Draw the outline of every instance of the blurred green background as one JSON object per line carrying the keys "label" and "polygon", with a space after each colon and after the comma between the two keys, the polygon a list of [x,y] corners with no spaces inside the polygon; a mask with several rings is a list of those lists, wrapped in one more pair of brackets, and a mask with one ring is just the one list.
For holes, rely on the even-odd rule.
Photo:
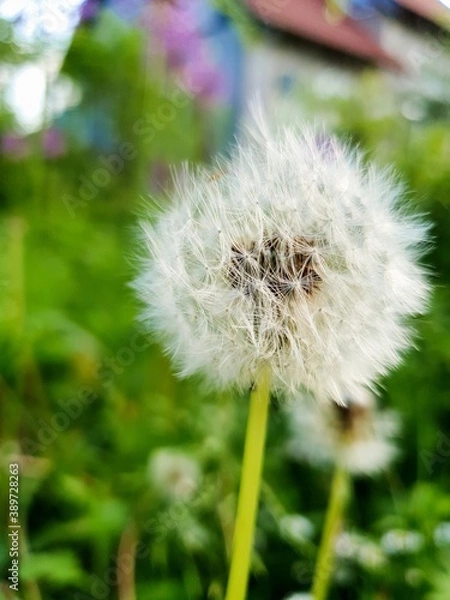
{"label": "blurred green background", "polygon": [[[28,600],[92,599],[145,600],[222,599],[225,585],[247,409],[246,397],[207,394],[198,382],[177,380],[166,357],[137,323],[138,306],[128,285],[136,274],[137,224],[146,204],[164,204],[170,191],[170,165],[209,161],[215,152],[225,152],[241,119],[245,119],[246,94],[243,58],[264,43],[290,47],[293,41],[268,30],[238,3],[216,3],[215,19],[230,31],[225,53],[202,50],[188,26],[161,37],[153,14],[140,21],[92,2],[83,7],[63,1],[65,23],[52,29],[25,1],[23,10],[1,20],[0,59],[0,480],[1,484],[0,597]],[[323,51],[321,61],[344,62],[351,75],[339,86],[335,74],[312,69],[282,79],[274,103],[284,120],[294,115],[321,123],[353,141],[380,165],[394,165],[409,188],[405,201],[433,221],[433,246],[426,258],[431,267],[434,290],[430,312],[417,322],[420,336],[401,368],[380,383],[381,403],[397,410],[401,416],[400,457],[387,473],[375,479],[357,479],[340,546],[332,599],[450,599],[450,418],[448,388],[450,361],[449,298],[450,234],[450,127],[447,101],[450,79],[431,70],[435,59],[424,60],[414,88],[396,89],[392,73]],[[287,425],[283,409],[275,402],[272,407],[253,574],[248,597],[253,600],[280,600],[309,590],[331,474],[291,460],[286,453]],[[8,591],[7,482],[10,462],[20,464],[21,590],[17,596]],[[25,106],[20,111],[9,83],[25,72]],[[200,73],[187,71],[180,63],[180,50],[208,63]],[[448,61],[448,48],[440,36],[440,58]],[[130,11],[139,3],[121,3]]]}

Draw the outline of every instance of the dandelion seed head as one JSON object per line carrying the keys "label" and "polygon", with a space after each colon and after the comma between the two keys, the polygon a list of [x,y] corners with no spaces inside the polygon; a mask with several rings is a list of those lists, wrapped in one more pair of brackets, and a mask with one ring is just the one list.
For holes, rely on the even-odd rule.
{"label": "dandelion seed head", "polygon": [[174,449],[168,448],[162,448],[157,450],[149,457],[148,466],[148,473],[149,479],[152,484],[159,493],[172,500],[181,501],[189,500],[196,492],[199,486],[201,473],[198,463],[187,455]]}
{"label": "dandelion seed head", "polygon": [[395,439],[399,431],[399,418],[394,411],[376,409],[374,396],[366,390],[361,390],[357,396],[347,397],[345,406],[334,402],[320,404],[311,397],[303,397],[301,403],[296,397],[284,407],[288,415],[290,436],[287,446],[287,452],[292,458],[306,461],[316,466],[339,465],[354,475],[372,475],[388,467],[397,454]]}
{"label": "dandelion seed head", "polygon": [[271,131],[262,117],[227,159],[220,159],[211,168],[185,169],[176,181],[172,202],[154,220],[143,225],[145,254],[136,287],[144,305],[143,318],[158,335],[175,362],[182,377],[200,373],[217,387],[250,388],[263,364],[270,364],[274,390],[291,392],[304,386],[320,398],[331,398],[343,404],[346,395],[367,386],[397,364],[412,340],[408,317],[425,309],[429,287],[418,260],[427,229],[418,218],[405,215],[400,206],[403,191],[391,174],[366,165],[359,154],[329,135],[325,143],[315,132],[298,125]]}

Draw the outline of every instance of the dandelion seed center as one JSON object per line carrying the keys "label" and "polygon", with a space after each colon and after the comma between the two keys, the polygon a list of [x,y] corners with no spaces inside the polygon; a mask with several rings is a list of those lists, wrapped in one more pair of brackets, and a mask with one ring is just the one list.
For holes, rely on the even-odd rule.
{"label": "dandelion seed center", "polygon": [[231,246],[231,259],[228,271],[228,279],[233,287],[242,290],[246,295],[257,296],[263,290],[268,291],[278,299],[287,297],[297,292],[301,292],[308,295],[312,294],[322,281],[314,266],[314,249],[309,241],[302,238],[295,238],[287,239],[280,236],[265,237],[259,242],[236,243]]}
{"label": "dandelion seed center", "polygon": [[345,406],[334,403],[335,414],[337,419],[337,423],[340,433],[344,435],[352,435],[369,416],[370,410],[368,407],[349,401],[347,406]]}

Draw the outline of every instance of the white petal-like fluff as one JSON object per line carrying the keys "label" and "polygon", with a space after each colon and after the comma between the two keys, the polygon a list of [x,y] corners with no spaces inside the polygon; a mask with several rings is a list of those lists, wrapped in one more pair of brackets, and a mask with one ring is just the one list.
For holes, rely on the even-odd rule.
{"label": "white petal-like fluff", "polygon": [[309,395],[302,395],[301,399],[294,396],[285,407],[290,431],[290,436],[287,446],[287,452],[293,458],[307,461],[314,466],[339,464],[351,474],[369,475],[374,474],[388,467],[397,454],[397,448],[394,442],[399,433],[400,421],[396,412],[387,410],[381,411],[377,410],[374,396],[366,390],[361,390],[357,396],[346,398],[346,407],[333,403],[319,403]]}
{"label": "white petal-like fluff", "polygon": [[172,204],[142,226],[146,249],[140,278],[134,283],[145,306],[143,317],[160,336],[183,376],[200,373],[217,386],[250,387],[263,363],[271,366],[274,390],[290,390],[305,386],[319,398],[332,398],[338,402],[364,385],[368,386],[397,363],[410,341],[410,329],[404,318],[424,310],[429,287],[417,261],[427,228],[419,219],[407,216],[399,206],[402,190],[391,174],[364,164],[361,156],[334,139],[296,125],[271,131],[262,121],[233,152],[229,159],[218,160],[214,167],[184,172],[177,180]]}

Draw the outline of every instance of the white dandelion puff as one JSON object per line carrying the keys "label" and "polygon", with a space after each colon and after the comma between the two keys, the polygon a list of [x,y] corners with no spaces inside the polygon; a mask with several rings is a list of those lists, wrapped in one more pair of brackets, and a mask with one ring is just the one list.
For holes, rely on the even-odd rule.
{"label": "white dandelion puff", "polygon": [[387,561],[381,548],[378,544],[366,537],[360,534],[346,531],[342,531],[336,538],[334,549],[338,559],[346,561],[352,561],[369,570],[378,570],[384,567]]}
{"label": "white dandelion puff", "polygon": [[158,492],[169,499],[179,501],[186,501],[193,497],[198,489],[200,482],[201,473],[198,463],[187,455],[174,449],[168,448],[161,448],[153,453],[149,458],[148,465],[148,474],[150,481]]}
{"label": "white dandelion puff", "polygon": [[365,165],[361,156],[330,136],[326,138],[299,125],[270,130],[261,116],[257,127],[235,148],[229,159],[219,159],[214,167],[187,171],[176,182],[173,203],[143,225],[143,239],[146,247],[141,275],[134,284],[144,305],[143,318],[159,336],[178,366],[181,377],[199,373],[218,387],[250,388],[262,366],[270,364],[273,391],[308,388],[318,397],[344,402],[344,396],[370,384],[398,363],[402,353],[410,344],[411,332],[407,317],[424,311],[429,285],[417,261],[427,228],[419,218],[407,216],[401,208],[402,190],[390,173]]}
{"label": "white dandelion puff", "polygon": [[287,514],[280,517],[279,526],[280,532],[283,538],[301,544],[310,539],[311,539],[315,531],[313,523],[307,518],[302,515],[296,514]]}
{"label": "white dandelion puff", "polygon": [[285,407],[289,420],[290,436],[287,446],[287,452],[293,458],[306,461],[314,465],[337,465],[349,473],[356,475],[370,475],[387,468],[397,454],[395,439],[398,434],[400,425],[397,413],[391,410],[377,411],[373,395],[365,390],[361,390],[357,397],[346,397],[346,405],[341,405],[334,402],[321,404],[310,397],[302,398],[301,407],[295,398]]}
{"label": "white dandelion puff", "polygon": [[433,536],[434,541],[437,546],[450,546],[450,522],[448,521],[446,522],[442,522],[436,527],[434,531]]}
{"label": "white dandelion puff", "polygon": [[423,534],[417,531],[413,531],[397,529],[389,531],[382,536],[381,541],[381,546],[385,553],[389,555],[412,554],[419,552],[424,545],[425,541]]}

